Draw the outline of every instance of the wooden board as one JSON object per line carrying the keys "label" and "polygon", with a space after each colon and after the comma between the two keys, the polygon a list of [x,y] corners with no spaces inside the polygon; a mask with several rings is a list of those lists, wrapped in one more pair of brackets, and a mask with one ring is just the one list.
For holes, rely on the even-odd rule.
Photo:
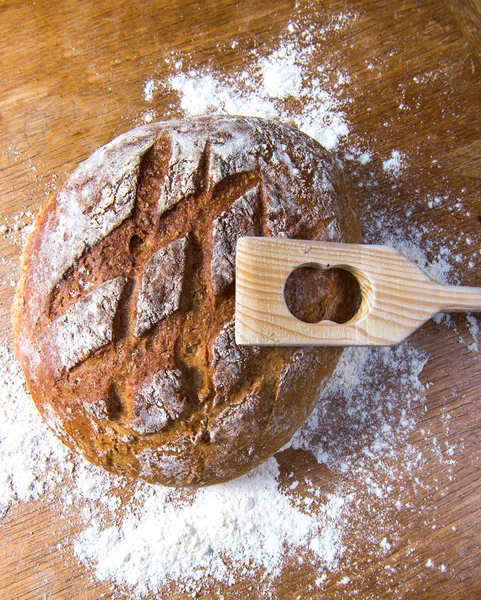
{"label": "wooden board", "polygon": [[[441,312],[481,312],[481,288],[441,285],[429,277],[401,253],[392,247],[379,245],[338,243],[277,238],[243,237],[237,241],[236,264],[236,343],[249,346],[386,346],[399,344],[428,320]],[[287,280],[293,271],[308,266],[324,270],[338,267],[356,277],[361,298],[357,312],[344,322],[323,319],[313,322],[304,321],[291,312],[285,298],[284,292]]]}
{"label": "wooden board", "polygon": [[[200,1],[170,0],[76,2],[72,0],[0,1],[0,89],[0,202],[2,219],[11,227],[21,211],[37,211],[53,190],[58,189],[78,162],[115,135],[143,122],[145,111],[154,109],[158,116],[180,114],[175,92],[157,93],[151,103],[144,99],[144,84],[148,78],[165,79],[172,72],[166,57],[183,58],[184,70],[212,65],[228,74],[243,68],[255,47],[261,55],[276,47],[294,12],[310,30],[327,70],[334,78],[337,68],[350,75],[346,115],[350,128],[349,144],[372,152],[371,163],[344,161],[362,207],[377,218],[389,211],[431,231],[433,248],[451,245],[455,252],[467,237],[471,240],[472,260],[458,263],[456,273],[462,285],[481,286],[481,33],[481,2],[477,0],[339,0],[299,3],[289,0]],[[429,322],[415,335],[415,342],[431,356],[421,378],[430,383],[425,410],[409,441],[424,456],[423,479],[429,483],[425,495],[416,494],[392,519],[397,532],[391,550],[373,561],[367,538],[365,552],[360,543],[342,572],[335,572],[323,589],[323,597],[396,598],[481,598],[481,480],[478,475],[481,452],[481,360],[468,347],[471,339],[464,316],[453,316],[451,329]],[[53,498],[14,507],[0,529],[0,598],[96,599],[114,597],[112,584],[96,582],[90,571],[68,554],[55,551],[58,543],[74,536],[79,527],[64,517]],[[7,283],[17,275],[22,223],[30,221],[28,215],[18,218],[19,228],[0,238],[1,267],[0,330],[8,338],[10,305],[14,289]],[[308,476],[323,489],[342,481],[343,475],[318,465],[307,453],[289,450],[279,455],[282,478],[292,471]],[[278,598],[319,598],[321,593],[308,587],[314,576],[307,564],[289,561],[275,591]],[[408,177],[399,177],[396,189],[381,165],[395,148],[409,158]],[[338,13],[355,15],[348,25],[326,39],[322,28]],[[454,464],[449,468],[434,455],[433,445],[443,446],[457,442]],[[259,598],[254,581],[244,580],[234,587],[241,598]],[[437,211],[419,199],[448,198]],[[376,190],[362,186],[373,171],[379,183]],[[375,515],[365,513],[362,502],[359,509],[368,523]],[[165,597],[188,598],[171,590]],[[348,587],[338,585],[344,576],[351,580]],[[437,568],[425,567],[429,558]]]}

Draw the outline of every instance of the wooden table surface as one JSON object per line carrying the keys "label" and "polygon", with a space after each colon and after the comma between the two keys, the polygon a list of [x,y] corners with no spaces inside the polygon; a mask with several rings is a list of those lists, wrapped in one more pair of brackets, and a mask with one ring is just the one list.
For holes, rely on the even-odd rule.
{"label": "wooden table surface", "polygon": [[[352,100],[343,106],[350,129],[349,143],[371,150],[371,163],[345,162],[365,215],[406,214],[419,229],[425,224],[435,244],[456,248],[469,237],[471,259],[458,262],[454,272],[460,284],[481,286],[481,0],[342,0],[299,2],[291,0],[143,0],[102,0],[79,2],[72,0],[0,0],[1,81],[0,106],[0,201],[2,221],[11,226],[21,211],[36,211],[84,157],[119,133],[143,122],[146,110],[154,110],[159,117],[181,115],[177,93],[165,91],[147,102],[143,88],[149,77],[161,81],[173,72],[165,57],[183,58],[183,71],[210,66],[229,75],[246,66],[253,48],[262,56],[276,46],[294,13],[305,24],[312,24],[313,43],[319,40],[323,63],[350,75],[345,93]],[[308,565],[289,561],[277,589],[277,598],[481,598],[481,356],[467,347],[472,341],[464,315],[455,315],[450,329],[429,321],[415,336],[414,342],[430,354],[421,379],[430,383],[424,411],[409,440],[425,457],[424,481],[428,483],[424,497],[417,495],[397,514],[395,542],[387,553],[373,561],[368,542],[355,544],[356,552],[321,591],[311,590],[305,582],[313,580]],[[0,599],[92,599],[113,597],[112,584],[96,582],[89,570],[71,556],[54,551],[58,542],[74,535],[79,526],[65,518],[52,498],[13,507],[0,528]],[[18,277],[19,232],[0,238],[0,328],[4,340],[9,336],[9,310],[14,289],[7,282]],[[290,450],[278,457],[284,471],[308,472],[315,483],[335,482],[342,474],[329,472],[303,453]],[[393,149],[399,150],[409,163],[394,187],[381,166]],[[322,27],[337,14],[355,15],[348,25],[326,39]],[[434,441],[442,448],[449,443],[458,447],[451,468],[432,451]],[[418,200],[436,196],[451,199],[435,212]],[[240,598],[258,598],[247,579],[236,586]],[[362,185],[369,170],[379,174],[376,193]],[[188,598],[171,590],[161,597]],[[339,586],[342,577],[350,578],[350,586]],[[425,567],[430,558],[436,568]],[[449,431],[444,425],[449,413]]]}

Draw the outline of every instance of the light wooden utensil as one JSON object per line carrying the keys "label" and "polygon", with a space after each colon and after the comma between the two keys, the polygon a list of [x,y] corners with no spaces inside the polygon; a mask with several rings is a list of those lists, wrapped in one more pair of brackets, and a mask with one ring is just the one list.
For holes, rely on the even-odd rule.
{"label": "light wooden utensil", "polygon": [[[236,306],[235,319],[236,343],[241,345],[276,346],[321,346],[392,345],[400,342],[438,312],[481,311],[481,288],[440,285],[430,278],[408,259],[395,249],[383,246],[350,244],[254,237],[246,237],[238,239],[236,262]],[[312,266],[324,269],[337,267],[351,272],[359,282],[362,294],[361,306],[355,316],[343,325],[328,321],[308,323],[299,320],[289,312],[284,296],[285,282],[292,271],[301,266]]]}

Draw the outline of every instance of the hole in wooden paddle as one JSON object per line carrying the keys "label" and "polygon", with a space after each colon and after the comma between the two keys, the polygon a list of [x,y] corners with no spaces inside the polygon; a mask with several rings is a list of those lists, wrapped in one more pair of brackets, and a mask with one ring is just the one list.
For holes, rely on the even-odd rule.
{"label": "hole in wooden paddle", "polygon": [[325,320],[333,321],[340,324],[348,322],[357,314],[361,306],[362,294],[359,282],[353,274],[343,268],[325,268],[313,266],[303,266],[295,269],[287,278],[284,289],[284,297],[289,310],[293,316],[306,323],[315,323]]}

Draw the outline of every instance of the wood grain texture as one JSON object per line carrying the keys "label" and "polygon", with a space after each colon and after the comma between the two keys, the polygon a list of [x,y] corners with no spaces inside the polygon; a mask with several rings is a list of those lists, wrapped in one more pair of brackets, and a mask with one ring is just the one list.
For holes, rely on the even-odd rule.
{"label": "wood grain texture", "polygon": [[[294,13],[310,29],[317,58],[334,86],[340,71],[349,74],[349,84],[340,95],[350,130],[349,142],[339,144],[340,159],[352,146],[370,152],[373,160],[365,164],[345,159],[345,165],[366,219],[388,217],[397,217],[431,233],[431,260],[436,260],[436,249],[447,246],[454,254],[469,237],[472,260],[458,263],[456,274],[461,285],[481,286],[481,103],[480,22],[478,1],[406,0],[336,0],[295,4],[294,0],[202,0],[88,1],[58,0],[3,0],[0,4],[0,92],[0,196],[2,221],[9,229],[0,238],[0,330],[5,340],[10,330],[9,314],[23,236],[35,213],[83,159],[117,134],[142,123],[147,109],[161,118],[181,115],[178,93],[162,87],[149,103],[142,92],[147,79],[166,80],[172,73],[171,62],[182,59],[184,70],[214,66],[227,74],[237,74],[248,65],[252,49],[264,56],[277,47]],[[411,480],[391,481],[387,469],[384,484],[405,489],[411,500],[398,509],[376,512],[372,499],[359,480],[357,518],[364,519],[366,529],[381,516],[393,532],[391,551],[381,555],[372,552],[372,542],[355,530],[343,540],[348,552],[339,570],[331,574],[321,594],[326,598],[478,599],[481,595],[481,360],[468,348],[472,339],[464,316],[453,316],[449,328],[429,321],[412,338],[430,357],[420,379],[429,386],[426,405],[408,442],[424,458]],[[75,558],[69,543],[82,526],[66,517],[55,498],[45,497],[37,502],[15,506],[0,526],[0,598],[11,599],[88,600],[119,597],[112,583],[100,583]],[[323,494],[343,483],[345,475],[318,464],[307,452],[290,450],[280,453],[281,483],[288,485],[290,472],[309,477]],[[318,575],[307,562],[300,564],[294,559],[287,563],[272,596],[282,599],[322,597],[312,584]],[[408,158],[408,167],[393,185],[382,165],[394,148]],[[256,581],[246,579],[225,592],[227,598],[260,599]],[[326,38],[322,29],[338,13],[355,15],[348,25]],[[339,407],[330,436],[344,436],[345,412]],[[449,466],[435,454],[454,445],[456,451]],[[171,587],[161,597],[178,599],[190,597]],[[447,200],[433,210],[428,203],[438,196]],[[376,190],[364,184],[373,175],[378,183]],[[421,470],[426,489],[415,488]],[[207,584],[199,598],[212,598]],[[350,578],[349,586],[338,585],[345,576]],[[349,438],[354,448],[359,430]],[[412,245],[421,243],[413,232]],[[425,567],[430,558],[436,568]]]}
{"label": "wood grain texture", "polygon": [[481,29],[479,25],[481,20],[481,0],[464,0],[460,2],[459,0],[445,0],[447,6],[452,13],[462,33],[470,43],[474,54],[481,62]]}
{"label": "wood grain texture", "polygon": [[[431,279],[401,253],[389,246],[350,244],[254,237],[243,237],[238,240],[236,258],[236,342],[241,345],[276,346],[289,345],[310,346],[381,346],[398,344],[414,332],[429,319],[441,312],[481,312],[481,288],[462,286],[443,286]],[[294,270],[307,265],[323,269],[340,268],[350,272],[357,278],[361,291],[361,304],[355,315],[345,323],[322,320],[316,323],[306,323],[291,315],[284,296],[284,290],[287,279]]]}

